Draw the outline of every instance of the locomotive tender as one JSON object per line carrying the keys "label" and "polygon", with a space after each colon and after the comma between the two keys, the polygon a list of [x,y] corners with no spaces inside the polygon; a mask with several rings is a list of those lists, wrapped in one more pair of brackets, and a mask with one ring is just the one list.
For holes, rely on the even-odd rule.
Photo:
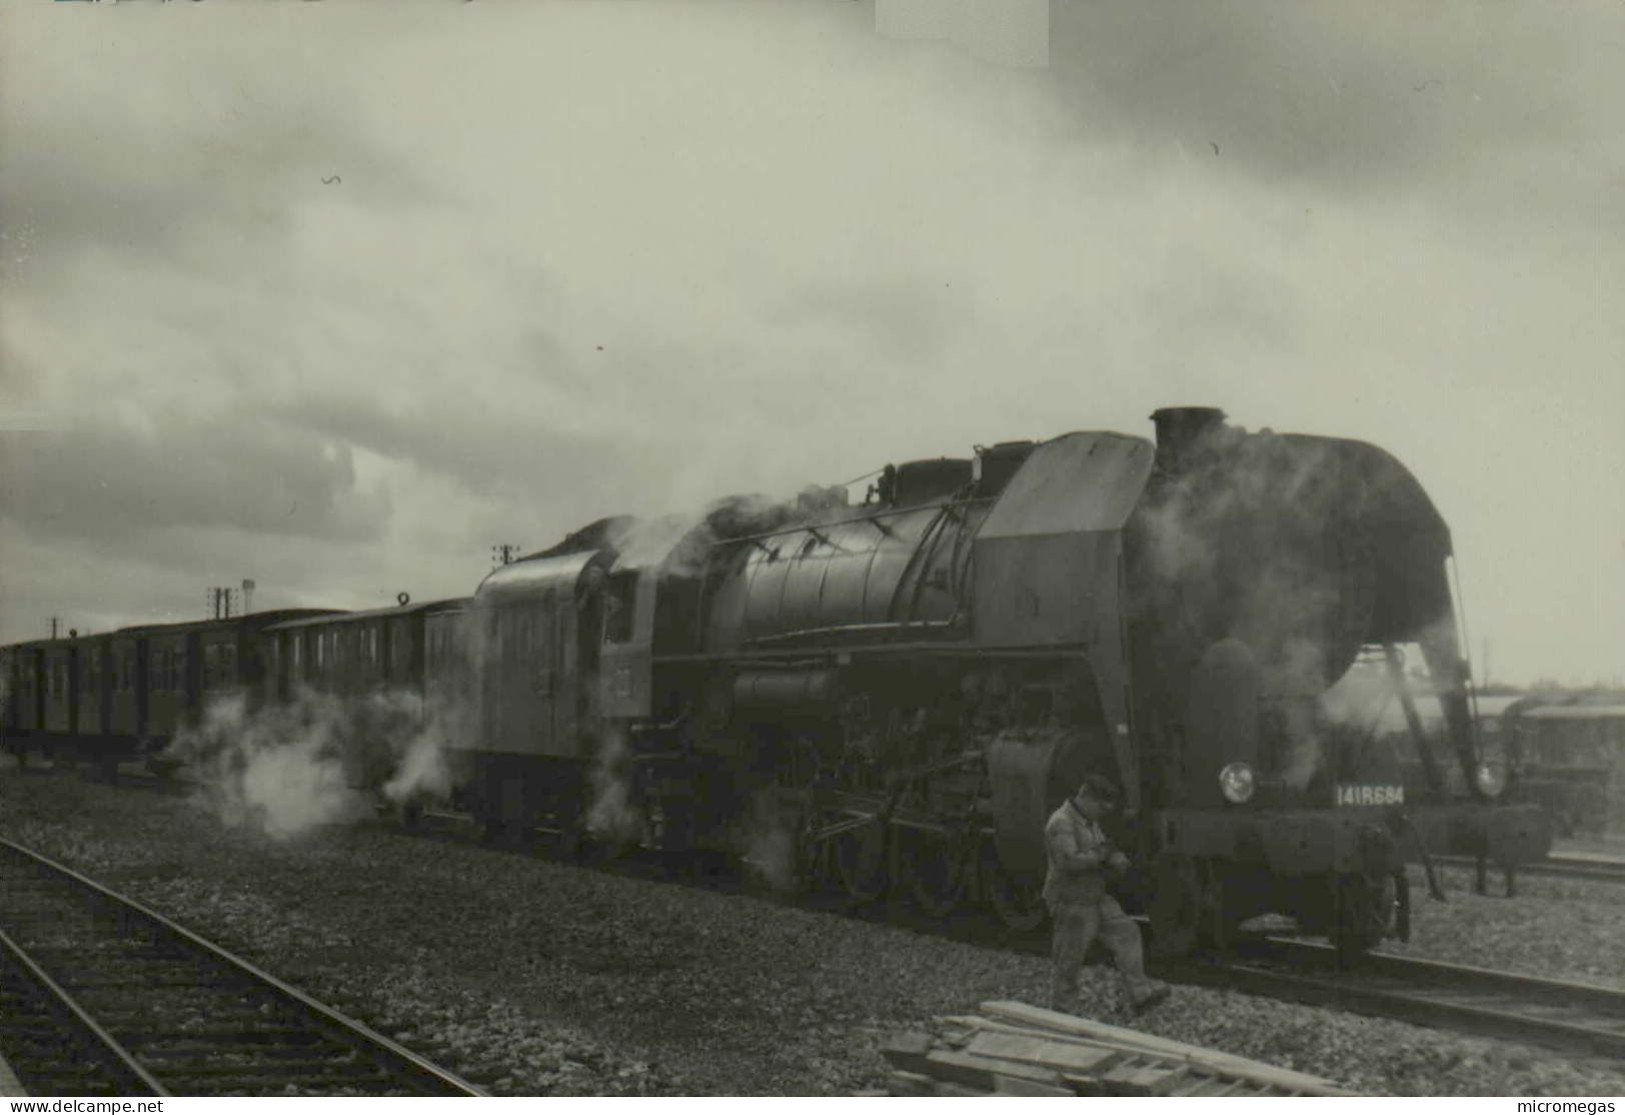
{"label": "locomotive tender", "polygon": [[[1172,953],[1223,940],[1246,917],[1280,912],[1356,951],[1409,928],[1405,862],[1429,850],[1470,850],[1510,863],[1544,854],[1549,838],[1538,809],[1496,801],[1506,777],[1479,754],[1449,590],[1450,533],[1416,480],[1387,453],[1359,441],[1239,430],[1212,408],[1169,408],[1154,413],[1157,440],[1093,431],[977,449],[973,457],[889,465],[858,505],[841,489],[809,489],[791,504],[725,499],[697,521],[605,519],[487,576],[470,600],[401,611],[414,617],[416,684],[450,725],[462,803],[494,831],[553,830],[681,848],[728,848],[783,883],[832,879],[860,898],[904,888],[929,912],[985,899],[1013,926],[1039,922],[1043,820],[1089,770],[1108,774],[1123,790],[1123,842],[1139,866],[1126,884],[1149,909],[1157,946]],[[1436,755],[1418,730],[1427,784],[1407,791],[1394,752],[1329,719],[1321,697],[1361,656],[1381,658],[1403,703],[1405,647],[1421,651],[1446,714],[1449,755]],[[313,660],[334,618],[310,616],[264,629],[267,699],[281,699],[329,666]]]}

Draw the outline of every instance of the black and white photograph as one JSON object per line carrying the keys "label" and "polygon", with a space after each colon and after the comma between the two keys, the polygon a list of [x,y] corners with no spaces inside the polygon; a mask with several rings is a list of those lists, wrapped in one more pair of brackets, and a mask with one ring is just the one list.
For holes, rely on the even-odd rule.
{"label": "black and white photograph", "polygon": [[1561,0],[22,0],[0,8],[0,1097],[25,1101],[262,1098],[914,1097],[1505,1097],[1502,1109],[1601,1115],[1625,1097],[1625,1]]}

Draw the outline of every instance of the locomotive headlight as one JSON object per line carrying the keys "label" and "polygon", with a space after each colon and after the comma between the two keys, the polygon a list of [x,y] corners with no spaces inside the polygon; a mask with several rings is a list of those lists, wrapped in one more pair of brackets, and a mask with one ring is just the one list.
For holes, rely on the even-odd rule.
{"label": "locomotive headlight", "polygon": [[1253,796],[1255,789],[1255,777],[1249,764],[1242,762],[1234,762],[1225,766],[1219,773],[1219,782],[1222,794],[1228,802],[1239,804],[1245,803]]}
{"label": "locomotive headlight", "polygon": [[1505,790],[1507,781],[1507,772],[1504,764],[1496,762],[1481,762],[1475,769],[1475,781],[1480,792],[1489,798],[1495,798]]}

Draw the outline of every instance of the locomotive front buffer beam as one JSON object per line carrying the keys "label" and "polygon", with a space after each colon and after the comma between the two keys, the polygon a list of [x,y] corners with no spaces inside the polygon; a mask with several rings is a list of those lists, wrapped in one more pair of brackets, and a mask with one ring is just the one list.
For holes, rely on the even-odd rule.
{"label": "locomotive front buffer beam", "polygon": [[[1222,811],[1172,810],[1159,812],[1156,819],[1160,852],[1214,858],[1258,865],[1280,875],[1398,869],[1431,854],[1461,854],[1485,857],[1500,865],[1514,866],[1544,857],[1550,849],[1551,831],[1544,813],[1535,805],[1493,806],[1466,803],[1408,807],[1354,807],[1337,810],[1272,811],[1241,814]],[[1383,864],[1370,862],[1372,829],[1390,834]]]}
{"label": "locomotive front buffer beam", "polygon": [[1422,862],[1434,897],[1443,898],[1429,855],[1444,851],[1475,855],[1479,863],[1478,891],[1485,892],[1485,866],[1492,861],[1504,871],[1510,897],[1516,864],[1545,855],[1550,835],[1543,815],[1534,807],[1450,803],[1409,807],[1354,806],[1329,811],[1280,810],[1245,813],[1210,810],[1167,810],[1152,818],[1157,851],[1141,884],[1151,920],[1155,950],[1165,955],[1180,955],[1200,947],[1222,948],[1243,921],[1261,914],[1285,914],[1296,918],[1302,931],[1327,935],[1347,959],[1364,952],[1386,937],[1408,938],[1412,918],[1407,862]]}

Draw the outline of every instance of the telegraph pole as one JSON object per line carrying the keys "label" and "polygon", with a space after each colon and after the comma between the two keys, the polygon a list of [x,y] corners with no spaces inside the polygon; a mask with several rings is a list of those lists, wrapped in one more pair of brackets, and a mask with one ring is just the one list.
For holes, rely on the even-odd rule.
{"label": "telegraph pole", "polygon": [[228,587],[212,587],[206,590],[207,608],[213,619],[231,618],[232,614],[233,598],[235,590]]}
{"label": "telegraph pole", "polygon": [[50,616],[49,620],[51,628],[51,639],[56,640],[59,636],[59,631],[60,617],[56,616]]}
{"label": "telegraph pole", "polygon": [[492,546],[493,566],[510,564],[517,556],[519,551],[522,547],[516,544],[499,544]]}

